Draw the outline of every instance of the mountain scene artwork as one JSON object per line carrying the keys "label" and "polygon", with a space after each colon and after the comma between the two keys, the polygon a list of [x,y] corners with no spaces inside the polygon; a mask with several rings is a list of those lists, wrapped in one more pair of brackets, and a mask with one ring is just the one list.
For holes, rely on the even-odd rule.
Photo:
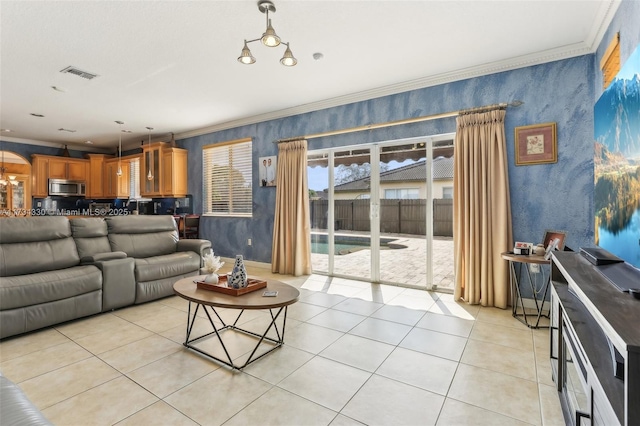
{"label": "mountain scene artwork", "polygon": [[595,189],[594,193],[595,211],[595,244],[623,259],[640,269],[640,46],[638,46],[613,81],[603,93],[594,108],[595,144]]}

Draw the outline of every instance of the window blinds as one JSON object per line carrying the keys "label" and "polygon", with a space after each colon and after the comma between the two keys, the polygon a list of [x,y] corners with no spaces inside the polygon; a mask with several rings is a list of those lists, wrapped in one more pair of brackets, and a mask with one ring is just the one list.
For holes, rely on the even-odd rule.
{"label": "window blinds", "polygon": [[130,161],[129,188],[130,199],[137,199],[141,198],[140,191],[140,161],[138,159]]}
{"label": "window blinds", "polygon": [[252,217],[252,139],[242,139],[242,140],[210,145],[203,147],[203,211],[204,215],[223,216],[233,216]]}

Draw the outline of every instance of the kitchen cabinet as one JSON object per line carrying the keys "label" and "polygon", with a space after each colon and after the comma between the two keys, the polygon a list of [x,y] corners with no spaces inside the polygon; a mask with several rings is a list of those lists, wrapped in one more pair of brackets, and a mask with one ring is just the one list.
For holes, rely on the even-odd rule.
{"label": "kitchen cabinet", "polygon": [[162,186],[164,196],[175,197],[184,197],[187,193],[187,151],[179,148],[169,148],[162,151]]}
{"label": "kitchen cabinet", "polygon": [[[141,187],[141,195],[144,197],[182,197],[186,196],[187,190],[187,150],[170,146],[166,143],[162,142],[157,142],[143,147],[140,177]],[[153,178],[148,180],[150,171]]]}
{"label": "kitchen cabinet", "polygon": [[89,162],[89,172],[87,182],[87,197],[92,198],[104,198],[105,184],[105,177],[106,173],[105,166],[105,161],[112,158],[114,156],[102,154],[87,154]]}
{"label": "kitchen cabinet", "polygon": [[89,174],[90,164],[89,160],[36,154],[32,154],[32,195],[35,197],[44,197],[48,196],[48,179],[66,179],[71,180],[86,181]]}
{"label": "kitchen cabinet", "polygon": [[53,157],[49,159],[49,172],[48,179],[64,179],[82,181],[87,181],[87,173],[89,166],[89,161],[82,159],[71,159],[62,157]]}
{"label": "kitchen cabinet", "polygon": [[[130,162],[127,160],[114,158],[105,161],[104,186],[104,191],[103,198],[128,198],[130,194]],[[119,164],[123,174],[118,178],[117,173]]]}
{"label": "kitchen cabinet", "polygon": [[[29,193],[28,175],[13,175],[17,177],[13,180],[15,184],[0,185],[0,209],[2,212],[3,216],[25,216],[30,214],[31,204],[31,197]],[[10,173],[4,175],[7,180]]]}
{"label": "kitchen cabinet", "polygon": [[48,156],[32,155],[32,193],[34,197],[48,197],[48,182],[49,158]]}

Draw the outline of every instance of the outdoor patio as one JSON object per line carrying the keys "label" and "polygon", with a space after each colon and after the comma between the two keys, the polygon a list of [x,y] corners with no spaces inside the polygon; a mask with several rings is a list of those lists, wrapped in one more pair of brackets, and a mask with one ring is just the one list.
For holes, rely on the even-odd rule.
{"label": "outdoor patio", "polygon": [[[392,244],[405,246],[407,248],[389,249],[381,249],[380,256],[381,282],[447,292],[452,292],[454,287],[453,239],[449,237],[434,237],[433,244],[433,283],[427,287],[426,266],[426,241],[424,237],[392,234],[384,234],[383,238],[395,238]],[[336,254],[334,258],[334,274],[366,279],[370,278],[371,260],[371,249],[364,248],[347,254]],[[313,273],[328,273],[328,254],[311,253]],[[368,233],[336,233],[336,235],[352,235],[369,236]]]}

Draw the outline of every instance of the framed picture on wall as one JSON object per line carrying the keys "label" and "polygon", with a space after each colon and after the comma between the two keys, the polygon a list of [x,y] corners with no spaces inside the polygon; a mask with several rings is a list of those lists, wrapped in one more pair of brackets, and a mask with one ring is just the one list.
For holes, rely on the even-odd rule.
{"label": "framed picture on wall", "polygon": [[268,157],[259,157],[259,180],[260,178],[259,187],[276,187],[276,182],[277,156],[270,156]]}
{"label": "framed picture on wall", "polygon": [[529,165],[549,163],[557,163],[557,156],[556,122],[533,125],[515,127],[515,161],[516,165]]}

